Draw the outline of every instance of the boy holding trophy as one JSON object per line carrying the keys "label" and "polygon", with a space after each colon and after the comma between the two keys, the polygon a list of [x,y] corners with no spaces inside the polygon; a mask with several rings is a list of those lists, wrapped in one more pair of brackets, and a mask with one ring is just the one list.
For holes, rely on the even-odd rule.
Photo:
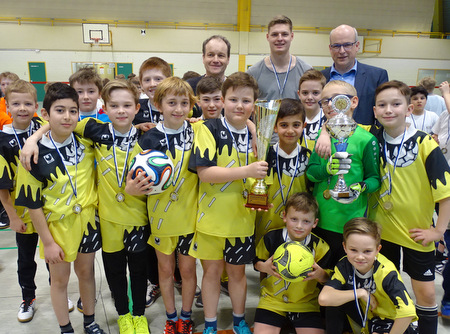
{"label": "boy holding trophy", "polygon": [[[335,136],[331,140],[331,155],[330,159],[321,158],[314,150],[311,156],[307,171],[307,177],[315,183],[313,194],[316,198],[321,209],[319,213],[319,222],[316,233],[328,243],[332,251],[331,266],[335,265],[341,257],[345,255],[342,245],[343,226],[351,218],[364,216],[367,209],[367,194],[375,191],[380,187],[379,167],[379,148],[377,139],[371,134],[360,127],[349,129],[349,124],[341,125],[333,117],[342,119],[346,116],[351,118],[353,111],[358,104],[357,90],[351,85],[343,81],[336,80],[328,83],[324,88],[319,102],[329,123],[327,127],[333,133],[348,132],[344,135]],[[345,174],[345,182],[350,185],[346,190],[339,190],[335,188],[336,183],[343,181],[339,174]],[[345,115],[338,115],[338,110],[343,111]],[[338,95],[341,98],[335,99]]]}

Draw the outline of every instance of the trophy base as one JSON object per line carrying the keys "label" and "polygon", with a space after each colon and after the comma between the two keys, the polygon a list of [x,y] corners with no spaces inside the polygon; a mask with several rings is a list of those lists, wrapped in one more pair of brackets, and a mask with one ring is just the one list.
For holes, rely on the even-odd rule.
{"label": "trophy base", "polygon": [[269,209],[268,194],[254,194],[250,193],[247,198],[247,202],[244,207],[258,209],[267,210]]}
{"label": "trophy base", "polygon": [[339,191],[331,190],[330,189],[330,193],[333,198],[347,198],[351,197],[351,195],[350,190]]}
{"label": "trophy base", "polygon": [[349,189],[349,191],[340,192],[332,190],[330,190],[330,194],[333,199],[338,202],[344,204],[349,204],[353,202],[359,197],[360,193],[360,192]]}

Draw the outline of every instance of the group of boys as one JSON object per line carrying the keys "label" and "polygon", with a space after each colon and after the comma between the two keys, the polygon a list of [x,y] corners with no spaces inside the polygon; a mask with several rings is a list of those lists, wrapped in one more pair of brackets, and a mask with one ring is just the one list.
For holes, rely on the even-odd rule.
{"label": "group of boys", "polygon": [[[162,294],[167,317],[164,334],[193,333],[192,310],[197,284],[195,259],[201,259],[203,268],[202,289],[206,334],[216,334],[221,274],[226,271],[233,314],[233,329],[235,334],[250,334],[245,317],[247,287],[245,265],[252,262],[261,275],[261,298],[255,314],[255,332],[279,332],[288,319],[299,333],[325,333],[342,333],[345,314],[370,333],[405,333],[417,317],[419,333],[437,333],[437,310],[434,289],[434,242],[442,237],[450,216],[450,168],[435,141],[418,126],[407,126],[407,118],[412,112],[409,87],[399,81],[390,81],[377,88],[374,114],[381,126],[358,127],[347,141],[347,151],[352,157],[341,158],[323,125],[336,114],[331,104],[336,95],[346,95],[350,101],[349,118],[359,102],[354,86],[338,80],[325,84],[325,77],[316,70],[306,70],[299,83],[299,100],[283,98],[274,129],[280,140],[270,148],[266,161],[258,161],[252,147],[254,128],[250,120],[258,93],[258,85],[251,75],[237,71],[222,82],[210,77],[201,78],[197,86],[197,98],[186,81],[171,76],[170,67],[164,60],[153,56],[142,64],[139,74],[140,85],[149,100],[139,100],[139,92],[131,82],[115,79],[103,87],[95,79],[83,77],[89,70],[80,70],[71,77],[70,85],[55,83],[49,86],[43,102],[42,119],[34,117],[37,110],[36,92],[32,85],[17,79],[6,88],[6,106],[12,117],[12,124],[3,127],[1,146],[1,200],[10,218],[19,249],[18,273],[23,296],[19,321],[29,321],[33,316],[36,288],[34,254],[39,234],[41,242],[40,253],[49,266],[52,303],[62,333],[73,333],[67,298],[67,285],[72,261],[78,276],[85,333],[104,333],[94,318],[95,300],[94,255],[102,247],[104,267],[117,312],[120,334],[149,333],[145,307]],[[310,249],[314,256],[313,269],[304,282],[290,283],[281,279],[273,264],[273,255],[277,247],[287,241],[298,241]],[[161,151],[171,158],[174,166],[173,179],[169,189],[159,194],[152,194],[152,179],[142,173],[134,177],[127,167],[134,156],[148,149]],[[256,178],[267,178],[271,208],[258,212],[244,207],[248,192]],[[344,204],[327,197],[342,172],[357,200]],[[399,274],[401,248],[403,252],[403,268],[410,276],[417,303],[414,307]],[[178,315],[174,295],[174,273],[177,265],[181,276],[182,307]],[[196,101],[203,112],[201,119],[189,119],[190,113]],[[127,265],[130,274],[133,308],[130,313],[128,304]],[[431,226],[435,202],[441,206],[435,227]],[[101,91],[104,107],[98,110],[96,103]],[[318,305],[326,306],[326,323]],[[147,281],[152,289],[146,301]],[[19,149],[22,153],[23,167],[19,162]]]}

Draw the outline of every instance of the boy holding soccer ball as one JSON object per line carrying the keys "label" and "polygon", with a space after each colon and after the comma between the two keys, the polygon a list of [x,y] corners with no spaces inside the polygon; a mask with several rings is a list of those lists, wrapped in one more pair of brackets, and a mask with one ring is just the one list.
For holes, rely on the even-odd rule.
{"label": "boy holding soccer ball", "polygon": [[[258,244],[256,250],[256,257],[254,261],[254,268],[268,276],[261,281],[261,297],[255,315],[255,334],[260,332],[278,334],[287,319],[292,323],[298,334],[315,334],[324,333],[324,327],[320,314],[318,300],[319,290],[318,283],[324,284],[329,277],[328,272],[322,268],[328,268],[329,247],[323,240],[311,232],[318,222],[318,204],[314,197],[307,192],[293,194],[287,201],[283,217],[286,227],[269,231]],[[297,241],[308,248],[314,255],[313,271],[309,273],[305,280],[298,282],[289,282],[282,279],[273,263],[273,254],[279,246],[290,241]]]}
{"label": "boy holding soccer ball", "polygon": [[327,311],[327,334],[342,333],[345,314],[349,315],[357,324],[366,329],[365,333],[384,333],[397,334],[410,333],[408,329],[411,322],[417,319],[414,305],[394,264],[385,257],[379,253],[381,246],[381,225],[364,217],[352,219],[345,224],[343,234],[343,245],[347,256],[341,259],[337,265],[333,276],[323,289],[319,296],[320,305],[334,308],[333,316]]}
{"label": "boy holding soccer ball", "polygon": [[[144,315],[145,311],[145,298],[147,286],[146,275],[146,253],[149,230],[145,196],[131,196],[125,192],[125,174],[131,159],[131,153],[136,143],[140,133],[132,124],[135,115],[139,109],[139,93],[137,89],[132,83],[122,80],[112,80],[102,89],[102,97],[105,104],[103,108],[112,124],[102,122],[94,118],[86,118],[79,122],[74,132],[94,142],[95,159],[97,164],[98,211],[102,241],[103,260],[106,277],[110,288],[113,294],[115,306],[119,316],[118,323],[120,334],[143,333],[149,333],[147,320]],[[132,290],[133,310],[130,314],[128,299],[127,264],[129,269]],[[27,144],[31,144],[34,137]]]}
{"label": "boy holding soccer ball", "polygon": [[[186,334],[192,333],[191,311],[196,287],[196,270],[195,259],[188,254],[189,248],[194,234],[197,209],[198,185],[198,179],[197,175],[188,171],[188,164],[193,145],[194,133],[193,128],[199,124],[190,124],[186,119],[196,100],[191,87],[184,81],[177,77],[171,77],[165,79],[157,86],[153,101],[155,105],[162,114],[164,120],[148,131],[140,138],[134,149],[132,157],[146,149],[154,149],[162,152],[172,159],[174,166],[172,184],[168,189],[161,193],[152,195],[152,189],[149,177],[139,176],[132,180],[132,170],[127,177],[127,192],[133,195],[139,195],[150,194],[147,198],[147,209],[152,233],[149,239],[148,243],[155,248],[158,260],[159,282],[166,310],[167,318],[164,333],[169,334],[181,333]],[[178,263],[182,279],[182,306],[179,319],[178,317],[174,297],[174,284],[173,279],[175,267],[175,252],[179,252]]]}

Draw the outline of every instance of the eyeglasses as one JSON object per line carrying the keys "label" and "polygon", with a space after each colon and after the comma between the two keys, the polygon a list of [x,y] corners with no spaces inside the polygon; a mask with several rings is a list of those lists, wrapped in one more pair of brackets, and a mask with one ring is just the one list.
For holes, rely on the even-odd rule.
{"label": "eyeglasses", "polygon": [[[326,106],[328,107],[330,102],[334,99],[337,95],[334,96],[329,98],[325,98],[317,102],[322,109],[325,105]],[[350,99],[354,97],[355,96],[344,94],[337,94],[340,95],[344,95]]]}
{"label": "eyeglasses", "polygon": [[338,51],[343,47],[345,51],[350,51],[353,46],[354,45],[358,42],[356,41],[354,42],[350,42],[342,44],[331,44],[330,47],[333,51]]}

